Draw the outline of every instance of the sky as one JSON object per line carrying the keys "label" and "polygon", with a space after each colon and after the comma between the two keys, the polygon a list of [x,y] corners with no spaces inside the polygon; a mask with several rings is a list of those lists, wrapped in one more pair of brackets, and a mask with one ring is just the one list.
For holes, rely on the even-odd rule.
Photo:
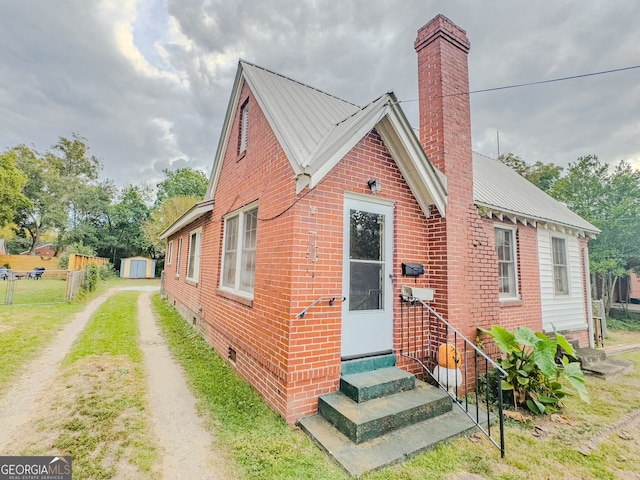
{"label": "sky", "polygon": [[[392,89],[400,100],[410,122],[417,128],[417,61],[413,45],[418,29],[436,15],[442,13],[465,30],[471,43],[469,65],[470,91],[585,74],[640,65],[640,2],[601,0],[475,1],[439,0],[63,0],[0,0],[0,152],[22,143],[44,153],[62,137],[80,134],[104,166],[101,176],[122,185],[129,183],[154,185],[163,178],[162,170],[189,167],[210,173],[239,59],[244,59],[362,106]],[[640,67],[620,72],[534,86],[471,94],[472,138],[474,151],[493,157],[500,153],[514,153],[528,162],[551,162],[565,167],[582,155],[594,154],[612,165],[623,159],[640,169]]]}

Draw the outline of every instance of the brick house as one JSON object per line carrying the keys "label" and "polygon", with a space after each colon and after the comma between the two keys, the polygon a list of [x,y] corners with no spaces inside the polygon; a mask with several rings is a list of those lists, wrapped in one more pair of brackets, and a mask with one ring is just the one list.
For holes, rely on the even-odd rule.
{"label": "brick house", "polygon": [[[316,412],[318,396],[338,389],[342,360],[398,351],[400,340],[401,290],[404,285],[434,289],[433,308],[468,338],[475,339],[478,327],[527,325],[537,330],[558,328],[584,345],[589,343],[590,314],[587,239],[598,230],[497,161],[472,153],[469,97],[458,93],[468,91],[468,40],[465,32],[440,14],[419,30],[416,42],[420,112],[419,135],[409,123],[392,91],[361,107],[250,63],[240,60],[205,199],[187,212],[161,235],[167,242],[163,290],[168,299],[272,406],[290,423]],[[423,274],[411,275],[403,264],[422,266]],[[411,369],[401,358],[398,365]]]}

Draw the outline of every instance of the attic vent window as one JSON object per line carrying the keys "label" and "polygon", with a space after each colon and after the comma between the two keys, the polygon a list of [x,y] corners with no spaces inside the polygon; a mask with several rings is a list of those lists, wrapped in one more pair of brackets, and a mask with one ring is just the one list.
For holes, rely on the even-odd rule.
{"label": "attic vent window", "polygon": [[241,108],[240,125],[239,150],[239,154],[244,153],[247,147],[248,120],[248,100],[244,102]]}

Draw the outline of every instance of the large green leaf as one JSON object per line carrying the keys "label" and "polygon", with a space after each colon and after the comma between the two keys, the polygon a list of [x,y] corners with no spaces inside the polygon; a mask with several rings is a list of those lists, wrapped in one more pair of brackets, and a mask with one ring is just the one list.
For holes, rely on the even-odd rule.
{"label": "large green leaf", "polygon": [[540,340],[532,330],[527,327],[518,327],[515,331],[515,340],[520,344],[527,346],[535,346]]}
{"label": "large green leaf", "polygon": [[571,385],[578,393],[578,394],[583,401],[590,403],[590,399],[586,388],[586,384],[583,372],[582,371],[579,362],[570,362],[564,356],[563,361],[563,365],[564,375]]}
{"label": "large green leaf", "polygon": [[556,338],[556,340],[558,344],[567,354],[571,356],[575,356],[575,351],[573,347],[568,341],[565,336],[564,336],[558,332],[557,332],[554,327],[554,331]]}
{"label": "large green leaf", "polygon": [[526,400],[526,403],[529,409],[534,413],[539,414],[543,414],[545,411],[545,406],[534,398],[533,392],[530,393],[532,393],[531,397]]}
{"label": "large green leaf", "polygon": [[502,380],[501,385],[502,390],[514,390],[514,386],[510,383],[504,380]]}
{"label": "large green leaf", "polygon": [[506,329],[498,325],[493,325],[490,331],[483,330],[487,333],[493,338],[496,343],[497,347],[503,352],[508,353],[518,349],[518,344],[516,341],[514,334],[510,332]]}
{"label": "large green leaf", "polygon": [[543,375],[549,377],[553,375],[557,372],[557,366],[555,362],[556,344],[553,340],[545,341],[540,340],[537,345],[533,353],[533,360]]}

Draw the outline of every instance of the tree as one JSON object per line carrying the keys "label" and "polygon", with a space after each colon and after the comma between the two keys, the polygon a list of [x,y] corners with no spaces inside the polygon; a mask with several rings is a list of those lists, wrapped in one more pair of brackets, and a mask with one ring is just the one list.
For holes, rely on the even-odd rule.
{"label": "tree", "polygon": [[[608,314],[618,279],[629,273],[628,266],[635,264],[640,256],[640,193],[640,172],[631,168],[627,162],[622,161],[610,171],[609,165],[600,161],[596,155],[581,156],[575,163],[570,164],[566,176],[557,181],[552,192],[553,196],[564,203],[575,212],[600,229],[601,233],[589,243],[590,253],[590,268],[593,276],[599,279],[601,293]],[[592,281],[592,285],[596,286],[596,281]]]}
{"label": "tree", "polygon": [[29,203],[23,205],[17,210],[14,220],[18,234],[23,237],[29,237],[31,241],[30,254],[34,254],[43,232],[51,228],[64,228],[68,217],[65,207],[65,201],[63,191],[64,183],[60,176],[60,172],[49,160],[26,146],[22,145],[12,148],[17,160],[17,166],[27,177],[27,181],[22,190],[24,196],[29,199]]}
{"label": "tree", "polygon": [[203,172],[189,168],[181,168],[175,171],[170,171],[164,168],[163,173],[166,178],[157,185],[157,198],[154,206],[162,204],[166,199],[177,196],[195,197],[199,200],[203,199],[208,186],[208,179]]}
{"label": "tree", "polygon": [[42,235],[49,230],[63,232],[70,226],[74,228],[77,224],[77,207],[80,198],[97,178],[101,165],[97,158],[88,155],[89,150],[83,137],[73,134],[71,139],[60,137],[58,143],[52,147],[53,152],[48,152],[43,155],[23,145],[15,146],[10,152],[15,158],[16,165],[27,178],[26,182],[21,189],[28,202],[22,204],[15,213],[14,222],[20,235],[31,240],[30,253],[33,255]]}
{"label": "tree", "polygon": [[159,239],[160,234],[170,226],[177,219],[200,200],[199,198],[186,196],[174,196],[167,199],[153,209],[149,217],[143,225],[142,231],[147,241],[150,245],[153,251],[152,256],[159,258],[164,254],[165,246],[165,242]]}
{"label": "tree", "polygon": [[87,190],[91,190],[91,184],[97,180],[102,166],[101,162],[94,156],[89,154],[89,149],[86,139],[73,132],[71,140],[60,136],[58,143],[51,148],[59,154],[47,153],[47,161],[51,163],[52,167],[59,172],[60,180],[64,183],[61,187],[64,194],[64,202],[69,210],[70,222],[73,227],[77,224],[78,204],[82,196],[87,196]]}
{"label": "tree", "polygon": [[22,191],[28,180],[27,176],[17,167],[17,156],[16,152],[10,150],[0,154],[0,227],[4,226],[13,221],[19,209],[28,207],[30,202]]}
{"label": "tree", "polygon": [[148,192],[138,186],[128,185],[121,190],[119,202],[113,205],[110,210],[108,231],[110,243],[109,248],[109,255],[101,255],[111,258],[115,265],[118,259],[143,254],[149,254],[151,246],[142,233],[142,226],[149,215],[151,209],[147,206]]}
{"label": "tree", "polygon": [[551,163],[546,164],[539,161],[532,165],[512,153],[498,156],[498,160],[511,168],[532,183],[545,192],[550,193],[560,176],[563,168]]}

